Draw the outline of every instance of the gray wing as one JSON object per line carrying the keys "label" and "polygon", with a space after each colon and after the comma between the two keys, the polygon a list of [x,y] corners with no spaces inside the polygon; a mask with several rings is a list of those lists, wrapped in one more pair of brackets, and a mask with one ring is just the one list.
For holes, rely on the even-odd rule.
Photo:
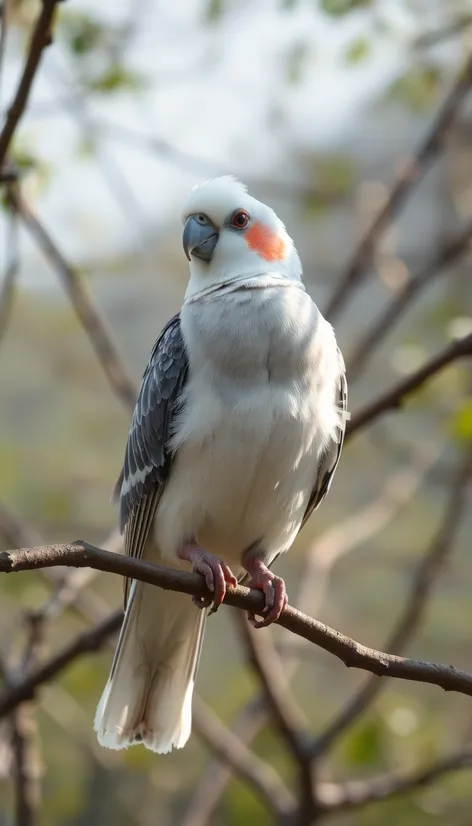
{"label": "gray wing", "polygon": [[[155,343],[142,380],[130,427],[122,472],[115,487],[115,497],[119,500],[120,529],[124,531],[125,553],[136,558],[141,558],[164,485],[169,473],[172,457],[169,447],[172,421],[181,406],[181,394],[188,373],[188,361],[180,325],[180,317],[177,313],[168,323]],[[125,602],[127,598],[129,582],[125,581]]]}
{"label": "gray wing", "polygon": [[326,496],[330,488],[342,451],[344,440],[347,416],[348,390],[343,357],[338,347],[338,354],[341,366],[341,370],[337,390],[336,405],[346,414],[343,418],[342,427],[339,432],[339,437],[338,441],[333,441],[331,445],[323,455],[321,459],[315,484],[310,497],[301,527],[302,528],[313,512],[321,503]]}

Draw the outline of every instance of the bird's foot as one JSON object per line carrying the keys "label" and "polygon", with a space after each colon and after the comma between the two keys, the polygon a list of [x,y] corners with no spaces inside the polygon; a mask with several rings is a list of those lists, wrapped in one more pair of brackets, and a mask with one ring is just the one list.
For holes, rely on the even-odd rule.
{"label": "bird's foot", "polygon": [[273,574],[260,558],[248,556],[243,559],[243,563],[245,568],[251,576],[251,580],[247,583],[248,587],[262,590],[265,596],[266,606],[263,616],[263,620],[257,620],[254,613],[248,613],[248,618],[253,627],[258,628],[266,627],[276,621],[281,615],[288,603],[288,598],[284,580],[280,577]]}
{"label": "bird's foot", "polygon": [[193,572],[199,573],[204,576],[207,587],[213,594],[213,598],[211,602],[207,599],[197,596],[193,597],[193,601],[199,608],[204,609],[213,602],[212,613],[216,611],[223,601],[226,594],[227,585],[236,586],[238,581],[231,570],[222,559],[202,549],[194,544],[186,544],[181,549],[178,554],[180,558],[191,562]]}

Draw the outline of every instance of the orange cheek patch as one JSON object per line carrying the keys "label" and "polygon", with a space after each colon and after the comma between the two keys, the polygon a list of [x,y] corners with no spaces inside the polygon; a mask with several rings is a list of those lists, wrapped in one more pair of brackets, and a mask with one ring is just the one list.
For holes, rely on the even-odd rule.
{"label": "orange cheek patch", "polygon": [[274,261],[283,259],[285,256],[286,245],[284,239],[262,224],[256,222],[250,229],[245,232],[244,237],[248,247],[267,261]]}

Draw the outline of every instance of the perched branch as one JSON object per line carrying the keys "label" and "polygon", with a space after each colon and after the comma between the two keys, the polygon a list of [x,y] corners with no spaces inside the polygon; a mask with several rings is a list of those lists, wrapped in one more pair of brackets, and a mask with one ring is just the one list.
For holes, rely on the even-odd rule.
{"label": "perched branch", "polygon": [[[427,552],[422,559],[412,582],[409,594],[401,615],[385,646],[386,650],[400,654],[411,639],[422,621],[430,594],[445,561],[453,547],[467,503],[466,487],[472,475],[472,450],[459,468],[450,493],[441,525]],[[316,757],[327,751],[338,738],[351,726],[373,701],[383,686],[382,682],[372,676],[348,702],[335,719],[317,739],[313,748],[313,753]]]}
{"label": "perched branch", "polygon": [[[279,619],[278,624],[338,657],[346,666],[368,671],[377,675],[432,684],[447,690],[472,696],[472,674],[461,671],[452,666],[403,658],[378,651],[367,647],[289,606],[285,610]],[[10,573],[60,565],[75,567],[89,567],[159,586],[166,589],[210,599],[211,595],[200,575],[166,568],[125,556],[114,554],[84,543],[77,542],[69,545],[54,545],[0,553],[0,573]],[[228,590],[224,604],[262,615],[265,605],[264,597],[261,592],[238,586]],[[56,664],[57,657],[52,672],[50,663],[45,665],[46,674],[44,678],[31,675],[26,681],[27,689],[17,690],[18,699],[0,700],[0,716],[7,713],[20,702],[29,697],[36,686],[48,679],[62,668]],[[104,631],[103,624],[82,636],[80,642],[73,643],[71,647],[78,646],[72,654],[69,647],[63,656],[65,664],[85,650],[94,650],[106,631],[110,632],[107,625]],[[119,622],[115,613],[108,621],[115,628]]]}
{"label": "perched branch", "polygon": [[470,89],[472,82],[472,58],[470,58],[465,68],[461,69],[459,77],[446,99],[423,142],[418,149],[416,154],[403,169],[392,189],[389,198],[362,239],[344,275],[332,296],[325,313],[330,320],[340,314],[353,290],[359,286],[364,278],[373,253],[381,235],[400,210],[416,185],[420,182],[428,168],[442,149],[445,135],[455,120],[462,104]]}
{"label": "perched branch", "polygon": [[436,278],[447,271],[447,268],[470,248],[472,237],[472,220],[462,231],[443,248],[435,259],[429,263],[416,275],[406,282],[405,286],[392,300],[363,336],[347,363],[347,371],[351,381],[358,377],[372,353],[402,315],[417,295]]}
{"label": "perched branch", "polygon": [[405,378],[392,388],[367,405],[354,415],[347,426],[346,438],[351,437],[354,433],[363,428],[377,418],[390,410],[397,409],[403,402],[406,397],[419,388],[432,377],[454,361],[472,356],[472,333],[462,338],[456,339],[443,350],[416,371]]}
{"label": "perched branch", "polygon": [[42,7],[32,37],[23,73],[14,99],[9,109],[0,137],[0,170],[2,167],[15,131],[26,107],[33,82],[38,69],[43,50],[51,42],[54,11],[59,0],[42,0]]}
{"label": "perched branch", "polygon": [[46,230],[21,196],[17,187],[10,186],[8,196],[10,201],[24,225],[36,241],[58,274],[69,296],[73,306],[83,326],[89,337],[110,384],[115,393],[128,408],[133,407],[136,399],[137,389],[126,371],[111,334],[102,316],[94,304],[81,277],[65,259]]}

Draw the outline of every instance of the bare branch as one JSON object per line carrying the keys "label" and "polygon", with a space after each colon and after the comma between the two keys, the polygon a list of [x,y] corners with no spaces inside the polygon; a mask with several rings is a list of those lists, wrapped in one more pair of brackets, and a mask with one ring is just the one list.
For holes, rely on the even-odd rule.
{"label": "bare branch", "polygon": [[[347,516],[317,538],[308,551],[296,604],[302,612],[317,613],[327,592],[330,573],[339,560],[379,533],[397,516],[399,511],[410,501],[443,450],[442,446],[440,449],[415,449],[408,465],[404,466],[388,478],[378,496],[364,507]],[[287,651],[292,647],[288,640]]]}
{"label": "bare branch", "polygon": [[391,191],[389,198],[362,239],[344,275],[329,302],[325,313],[330,321],[340,314],[353,290],[359,286],[364,278],[374,250],[382,234],[398,213],[416,185],[420,182],[428,168],[442,149],[445,135],[457,117],[460,108],[471,87],[472,81],[472,57],[461,71],[459,77],[446,99],[425,138],[414,156],[404,168],[398,177]]}
{"label": "bare branch", "polygon": [[15,282],[17,277],[19,265],[17,229],[17,220],[15,214],[11,213],[9,217],[9,243],[8,258],[5,269],[0,288],[0,344],[5,334],[10,320],[13,307],[15,287]]}
{"label": "bare branch", "polygon": [[443,42],[448,39],[452,38],[461,33],[472,25],[472,15],[469,13],[459,14],[452,19],[442,27],[423,32],[414,39],[413,44],[414,48],[419,50],[429,48]]}
{"label": "bare branch", "polygon": [[[207,826],[221,798],[228,783],[232,777],[232,771],[228,763],[223,764],[220,759],[216,758],[211,761],[187,807],[185,814],[181,822],[181,826]],[[231,725],[231,730],[241,744],[245,745],[251,742],[266,719],[266,710],[261,698],[249,702]],[[199,704],[194,705],[194,716],[195,722],[201,724],[199,717]]]}
{"label": "bare branch", "polygon": [[53,18],[56,6],[59,0],[42,0],[42,7],[34,29],[23,73],[14,99],[9,109],[0,137],[0,170],[5,160],[14,133],[26,107],[31,89],[40,61],[44,48],[51,43]]}
{"label": "bare branch", "polygon": [[242,613],[238,612],[235,618],[238,624],[238,628],[246,653],[248,662],[253,669],[261,685],[267,706],[277,727],[281,733],[288,747],[298,761],[305,764],[307,760],[307,743],[304,734],[304,722],[300,712],[287,689],[286,683],[277,654],[268,635],[262,635],[253,629]]}
{"label": "bare branch", "polygon": [[433,261],[428,263],[418,274],[407,281],[404,287],[392,300],[363,336],[347,362],[347,371],[351,381],[358,377],[374,350],[384,338],[412,302],[424,288],[432,283],[433,279],[447,272],[447,268],[466,252],[470,247],[472,236],[472,221],[467,224],[463,230],[444,247]]}
{"label": "bare branch", "polygon": [[346,438],[352,437],[358,430],[362,429],[386,412],[400,407],[406,397],[419,388],[440,371],[453,362],[460,359],[472,356],[472,333],[462,338],[455,340],[429,361],[416,371],[405,378],[396,385],[360,410],[347,425]]}
{"label": "bare branch", "polygon": [[265,802],[270,811],[275,811],[278,815],[290,812],[294,809],[295,803],[293,797],[285,787],[274,769],[251,752],[235,734],[224,726],[202,700],[195,698],[194,703],[195,718],[194,727],[199,736],[211,750],[217,754],[219,759],[230,766],[235,773],[248,783]]}
{"label": "bare branch", "polygon": [[41,768],[37,745],[37,735],[34,714],[34,706],[30,703],[24,703],[14,711],[11,721],[11,738],[13,758],[13,769],[15,793],[15,826],[32,826],[36,822],[41,796],[40,786]]}
{"label": "bare branch", "polygon": [[133,407],[136,399],[137,388],[127,373],[115,343],[105,321],[94,304],[80,275],[65,259],[46,230],[23,199],[17,187],[10,186],[8,196],[10,201],[26,228],[34,238],[58,274],[68,294],[72,304],[83,326],[89,337],[110,384],[115,393],[128,408]]}
{"label": "bare branch", "polygon": [[[472,475],[472,452],[470,452],[465,461],[459,468],[450,493],[441,525],[427,552],[422,559],[412,582],[406,603],[395,627],[385,645],[386,650],[399,654],[409,642],[423,619],[431,591],[447,557],[451,552],[467,504],[466,487]],[[336,739],[345,732],[371,704],[384,685],[382,681],[371,677],[319,737],[314,745],[313,753],[317,756],[327,751]]]}
{"label": "bare branch", "polygon": [[326,783],[320,784],[320,795],[325,813],[360,808],[370,803],[382,801],[420,788],[430,784],[448,774],[463,769],[472,767],[472,748],[467,748],[446,758],[441,759],[426,768],[422,768],[409,774],[392,773],[369,780],[363,781],[352,781],[345,784],[336,784]]}
{"label": "bare branch", "polygon": [[38,688],[52,679],[82,654],[96,651],[100,649],[106,639],[112,634],[119,630],[123,616],[122,611],[115,611],[95,627],[80,634],[69,643],[57,654],[7,689],[0,698],[0,717],[4,717],[9,714],[20,704],[35,697]]}
{"label": "bare branch", "polygon": [[[377,675],[432,684],[447,690],[472,696],[472,674],[461,671],[453,666],[410,659],[388,654],[369,648],[289,606],[279,618],[278,624],[338,657],[346,666],[368,671]],[[78,567],[89,567],[156,585],[166,589],[210,599],[212,595],[207,589],[203,578],[196,574],[166,568],[132,558],[108,552],[85,543],[78,542],[67,545],[54,545],[0,553],[0,572],[9,573],[59,565]],[[36,686],[55,675],[62,668],[56,661],[52,670],[50,663],[43,666],[40,676],[32,674],[25,682],[27,689],[17,687],[15,696],[0,700],[0,718],[32,694]],[[262,615],[265,605],[264,597],[261,592],[239,586],[229,589],[224,604]],[[73,642],[61,656],[66,664],[85,650],[94,650],[110,630],[106,623],[82,636],[79,642]],[[112,625],[112,629],[116,628],[117,614],[108,620]]]}
{"label": "bare branch", "polygon": [[301,715],[290,693],[281,667],[282,665],[268,635],[262,635],[252,628],[242,613],[238,612],[236,617],[249,664],[253,669],[261,685],[271,718],[280,732],[298,765],[299,788],[300,792],[298,809],[310,814],[311,818],[317,807],[316,792],[312,767],[311,752],[309,740],[305,733]]}

